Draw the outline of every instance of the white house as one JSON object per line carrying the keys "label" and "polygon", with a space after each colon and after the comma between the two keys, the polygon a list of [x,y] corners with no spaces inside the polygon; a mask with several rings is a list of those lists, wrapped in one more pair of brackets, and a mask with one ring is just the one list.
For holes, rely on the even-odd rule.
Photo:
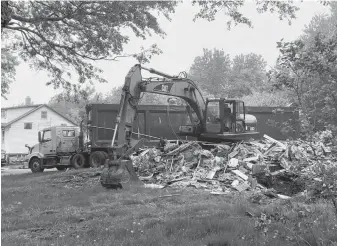
{"label": "white house", "polygon": [[24,106],[1,108],[1,149],[6,151],[9,155],[26,154],[28,150],[24,144],[33,145],[38,142],[38,131],[39,131],[47,127],[60,125],[77,126],[75,123],[60,114],[45,104],[34,105],[30,105],[30,99],[28,99],[28,103]]}

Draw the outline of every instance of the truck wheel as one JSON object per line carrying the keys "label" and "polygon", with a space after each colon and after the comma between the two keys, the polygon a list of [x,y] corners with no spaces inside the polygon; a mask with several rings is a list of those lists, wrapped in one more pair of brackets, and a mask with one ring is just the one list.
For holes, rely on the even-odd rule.
{"label": "truck wheel", "polygon": [[35,157],[30,161],[30,168],[33,173],[43,172],[44,171],[44,167],[43,169],[41,165],[41,160],[39,158]]}
{"label": "truck wheel", "polygon": [[99,166],[104,165],[105,159],[106,159],[104,153],[101,151],[96,151],[92,153],[91,152],[90,159],[90,166],[94,168],[97,167],[101,167]]}
{"label": "truck wheel", "polygon": [[86,160],[84,155],[82,154],[75,154],[72,159],[71,162],[74,168],[79,169],[79,168],[83,168],[85,166]]}

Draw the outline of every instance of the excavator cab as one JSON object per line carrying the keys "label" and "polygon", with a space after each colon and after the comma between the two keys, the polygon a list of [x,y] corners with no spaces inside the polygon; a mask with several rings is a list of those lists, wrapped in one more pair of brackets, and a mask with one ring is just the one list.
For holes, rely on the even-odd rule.
{"label": "excavator cab", "polygon": [[237,100],[226,100],[221,98],[219,99],[208,99],[206,102],[206,115],[205,119],[206,133],[217,133],[221,134],[232,133],[241,133],[245,131],[245,115],[244,102]]}
{"label": "excavator cab", "polygon": [[[223,98],[213,98],[209,99],[206,99],[206,103],[205,114],[204,120],[205,132],[200,134],[199,139],[207,141],[237,141],[246,140],[252,137],[256,137],[259,132],[251,131],[247,131],[246,120],[246,115],[244,102],[240,100],[227,100]],[[253,124],[256,122],[252,122]]]}

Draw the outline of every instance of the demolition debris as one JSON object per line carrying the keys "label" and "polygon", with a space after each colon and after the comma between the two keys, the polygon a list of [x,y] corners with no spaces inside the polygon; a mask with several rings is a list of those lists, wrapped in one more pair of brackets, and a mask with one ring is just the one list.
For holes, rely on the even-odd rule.
{"label": "demolition debris", "polygon": [[225,194],[233,191],[260,190],[271,196],[285,199],[304,190],[303,179],[310,178],[320,179],[313,171],[313,167],[322,163],[337,166],[337,161],[331,150],[332,144],[323,139],[317,137],[315,141],[307,142],[299,140],[280,142],[264,134],[263,139],[254,141],[223,144],[213,144],[193,141],[179,144],[168,143],[160,150],[155,148],[145,149],[130,156],[140,179],[149,187],[173,187],[178,188],[191,187],[208,190],[213,194]]}

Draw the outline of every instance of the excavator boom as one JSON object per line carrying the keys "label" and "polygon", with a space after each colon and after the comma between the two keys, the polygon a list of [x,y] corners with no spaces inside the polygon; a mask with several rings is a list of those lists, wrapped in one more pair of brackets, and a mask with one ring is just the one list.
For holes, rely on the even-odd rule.
{"label": "excavator boom", "polygon": [[[155,70],[142,67],[138,64],[131,68],[125,79],[120,102],[120,109],[118,115],[112,142],[112,147],[120,148],[124,146],[131,147],[130,143],[133,123],[137,115],[137,107],[142,93],[150,93],[174,96],[181,98],[186,101],[196,114],[199,121],[196,126],[201,133],[204,129],[204,116],[206,104],[204,99],[200,91],[193,81],[186,78],[180,78],[177,76],[172,76]],[[160,78],[143,80],[141,73],[142,69],[149,71],[151,73],[159,75],[165,78]],[[117,143],[116,140],[116,136],[118,136]]]}

